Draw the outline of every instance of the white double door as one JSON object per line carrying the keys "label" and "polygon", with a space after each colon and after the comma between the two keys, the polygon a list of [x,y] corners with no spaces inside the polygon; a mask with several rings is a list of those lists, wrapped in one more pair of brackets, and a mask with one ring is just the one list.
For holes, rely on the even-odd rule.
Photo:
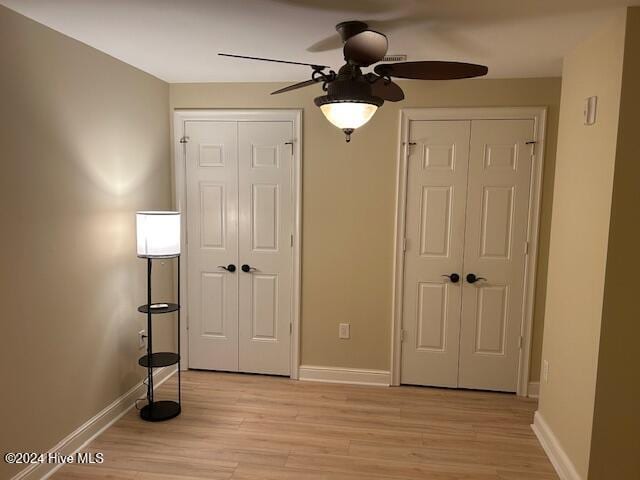
{"label": "white double door", "polygon": [[185,134],[188,139],[186,150],[188,282],[189,368],[290,375],[290,332],[292,316],[292,261],[293,215],[292,176],[293,158],[292,145],[293,123],[288,121],[185,121]]}
{"label": "white double door", "polygon": [[534,120],[454,120],[450,121],[411,121],[410,126],[406,220],[406,247],[404,269],[403,330],[401,383],[506,391],[516,391],[521,336],[532,158],[532,145],[526,144],[534,135]]}

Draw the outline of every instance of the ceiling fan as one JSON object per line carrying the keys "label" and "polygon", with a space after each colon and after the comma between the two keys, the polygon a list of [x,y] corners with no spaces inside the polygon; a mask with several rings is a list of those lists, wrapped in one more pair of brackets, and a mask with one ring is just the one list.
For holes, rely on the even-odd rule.
{"label": "ceiling fan", "polygon": [[[409,79],[432,80],[443,80],[469,78],[486,75],[489,70],[486,66],[468,63],[444,61],[417,61],[393,63],[380,63],[388,50],[388,40],[384,34],[371,30],[365,22],[357,21],[348,21],[337,24],[336,29],[343,43],[343,52],[346,63],[337,72],[324,65],[222,53],[218,54],[222,56],[312,67],[311,78],[275,91],[271,94],[278,94],[320,83],[326,94],[315,98],[315,103],[330,122],[344,131],[348,143],[355,129],[368,122],[385,100],[395,102],[404,100],[404,93],[398,84],[392,81],[391,77]],[[373,72],[363,73],[362,68],[376,64]]]}

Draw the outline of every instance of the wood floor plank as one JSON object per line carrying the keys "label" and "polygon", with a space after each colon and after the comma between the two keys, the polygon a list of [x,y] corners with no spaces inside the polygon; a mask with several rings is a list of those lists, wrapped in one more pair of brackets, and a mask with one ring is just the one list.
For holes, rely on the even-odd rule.
{"label": "wood floor plank", "polygon": [[351,474],[366,474],[373,478],[380,476],[390,478],[444,480],[499,480],[496,469],[488,466],[478,464],[470,466],[460,464],[455,465],[435,462],[423,463],[406,462],[401,459],[391,460],[363,458],[345,455],[305,455],[291,454],[287,462],[286,467],[305,468],[321,471]]}
{"label": "wood floor plank", "polygon": [[[51,478],[57,480],[195,480],[199,479],[258,480],[557,480],[557,476],[530,428],[536,402],[506,394],[417,387],[388,388],[295,381],[280,377],[189,371],[182,374],[183,409],[181,415],[167,422],[152,423],[141,421],[138,411],[132,410],[92,442],[85,451],[104,453],[105,463],[101,465],[66,465]],[[173,376],[158,391],[157,398],[173,398],[177,381]]]}
{"label": "wood floor plank", "polygon": [[239,465],[234,474],[231,480],[407,480],[400,477],[390,477],[353,474],[349,474],[338,472],[331,472],[314,470],[303,468],[295,468],[289,467],[269,469],[270,470],[258,469],[253,466]]}
{"label": "wood floor plank", "polygon": [[[263,419],[259,421],[252,419],[248,419],[239,427],[239,431],[262,432],[271,432],[275,431],[293,436],[300,435],[311,436],[316,439],[324,438],[329,440],[331,444],[340,448],[345,451],[348,446],[348,441],[353,440],[373,441],[384,444],[403,445],[421,445],[423,441],[423,433],[385,431],[374,425],[351,426],[337,425],[330,425],[322,423],[286,422]],[[343,443],[347,444],[342,448]]]}
{"label": "wood floor plank", "polygon": [[87,465],[71,464],[65,466],[54,474],[55,480],[136,480],[139,472],[130,470],[113,469],[100,465]]}

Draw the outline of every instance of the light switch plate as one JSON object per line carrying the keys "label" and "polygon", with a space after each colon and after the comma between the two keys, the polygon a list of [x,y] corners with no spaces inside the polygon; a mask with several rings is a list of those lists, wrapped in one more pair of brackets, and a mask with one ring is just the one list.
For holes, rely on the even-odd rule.
{"label": "light switch plate", "polygon": [[350,324],[346,323],[340,323],[339,326],[339,338],[342,339],[349,339],[350,337]]}
{"label": "light switch plate", "polygon": [[584,125],[593,125],[596,123],[597,103],[597,96],[592,96],[585,99],[584,112]]}

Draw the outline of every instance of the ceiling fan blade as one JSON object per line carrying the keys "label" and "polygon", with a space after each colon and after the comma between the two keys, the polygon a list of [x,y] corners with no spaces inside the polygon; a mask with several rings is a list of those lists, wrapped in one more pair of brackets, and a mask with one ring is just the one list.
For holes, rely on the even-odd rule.
{"label": "ceiling fan blade", "polygon": [[395,82],[384,79],[373,73],[368,73],[364,75],[371,84],[373,95],[381,98],[386,101],[396,102],[405,99],[404,93],[400,86],[395,83]]}
{"label": "ceiling fan blade", "polygon": [[343,42],[338,35],[334,34],[323,39],[318,41],[306,49],[307,51],[312,53],[321,52],[339,49],[343,46]]}
{"label": "ceiling fan blade", "polygon": [[218,53],[219,56],[222,56],[236,58],[245,59],[262,61],[279,63],[296,65],[309,66],[315,69],[325,69],[329,68],[328,66],[306,63],[302,62],[274,59],[259,57],[248,56],[232,54],[222,53]]}
{"label": "ceiling fan blade", "polygon": [[486,75],[488,71],[487,67],[483,65],[473,64],[460,62],[438,61],[418,61],[414,62],[404,62],[389,64],[379,64],[373,69],[379,76],[391,76],[400,78],[430,80],[442,80],[459,79],[477,77]]}
{"label": "ceiling fan blade", "polygon": [[353,36],[346,41],[343,50],[345,59],[363,67],[368,66],[381,60],[387,52],[388,46],[388,41],[386,36],[378,32],[367,30]]}
{"label": "ceiling fan blade", "polygon": [[313,79],[301,82],[282,88],[271,93],[273,95],[283,93],[313,85],[322,81],[322,77],[317,79]]}

